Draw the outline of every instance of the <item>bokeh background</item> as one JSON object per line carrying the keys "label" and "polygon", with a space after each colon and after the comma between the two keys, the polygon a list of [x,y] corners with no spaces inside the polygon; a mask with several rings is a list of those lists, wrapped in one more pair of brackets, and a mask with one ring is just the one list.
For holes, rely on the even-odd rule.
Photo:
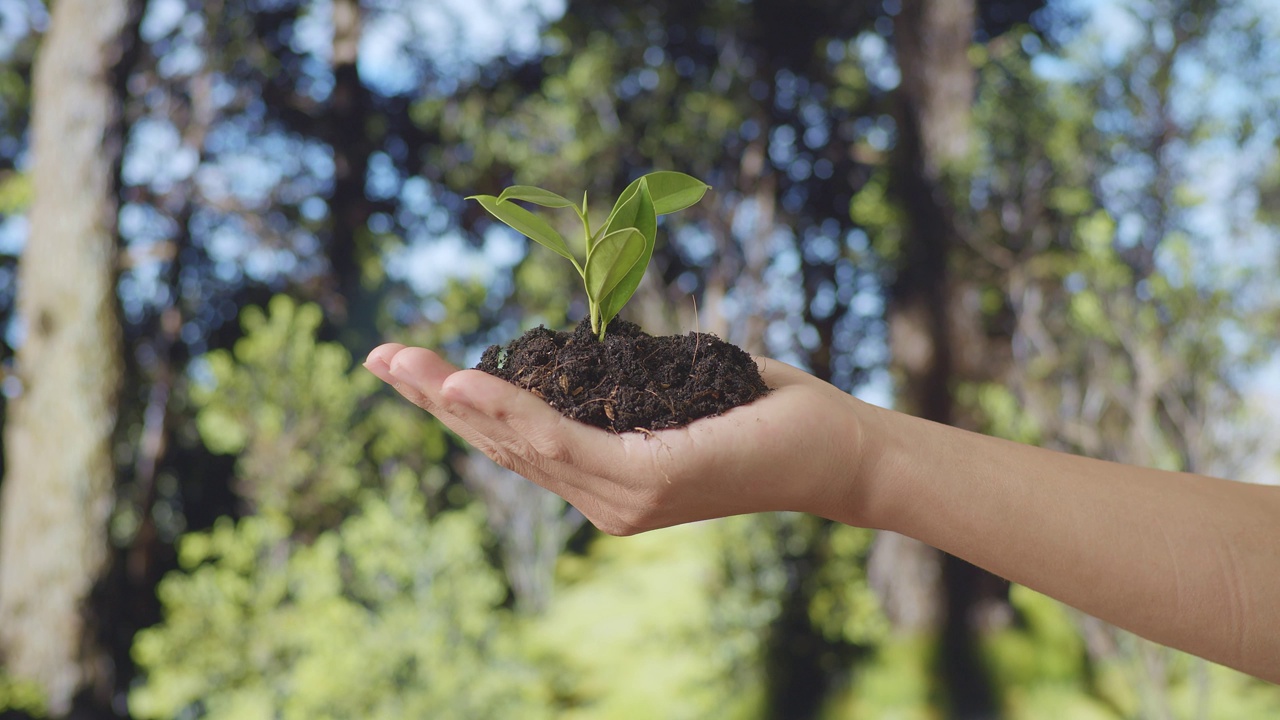
{"label": "bokeh background", "polygon": [[988,718],[1280,718],[1280,688],[1143,641],[913,541],[788,513],[731,518],[621,539],[603,536],[561,501],[492,464],[360,369],[355,361],[384,339],[439,348],[460,364],[538,324],[566,329],[586,312],[570,266],[494,223],[464,197],[520,182],[602,201],[649,169],[683,170],[715,186],[700,206],[663,221],[651,273],[624,314],[656,334],[702,330],[802,367],[860,397],[935,420],[1090,456],[1275,484],[1280,400],[1280,6],[1273,0],[706,0],[0,0],[0,407],[4,425],[0,526],[0,716],[102,718]]}

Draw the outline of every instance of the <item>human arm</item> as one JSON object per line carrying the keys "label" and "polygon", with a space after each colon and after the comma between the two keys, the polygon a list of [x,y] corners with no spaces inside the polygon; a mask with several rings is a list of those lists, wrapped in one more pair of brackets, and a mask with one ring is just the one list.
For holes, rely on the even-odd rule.
{"label": "human arm", "polygon": [[866,405],[868,441],[879,457],[867,474],[896,487],[880,512],[882,524],[1144,637],[1280,684],[1280,489],[1188,474],[1142,468],[1055,452],[964,431]]}
{"label": "human arm", "polygon": [[1063,454],[974,434],[867,405],[801,371],[774,361],[763,361],[762,375],[774,392],[753,403],[676,430],[615,435],[568,420],[533,395],[475,370],[458,371],[431,351],[388,344],[372,352],[366,366],[495,460],[564,497],[606,533],[625,534],[713,517],[770,510],[800,510],[852,525],[893,530],[916,538],[1138,634],[1280,683],[1280,489],[1126,466]]}

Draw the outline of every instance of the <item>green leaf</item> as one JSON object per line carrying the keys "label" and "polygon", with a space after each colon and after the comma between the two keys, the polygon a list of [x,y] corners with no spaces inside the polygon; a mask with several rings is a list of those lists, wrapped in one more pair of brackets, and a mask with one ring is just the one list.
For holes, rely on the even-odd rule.
{"label": "green leaf", "polygon": [[466,198],[479,202],[485,210],[504,223],[526,236],[569,260],[582,272],[577,260],[570,251],[566,242],[560,234],[545,221],[522,207],[509,202],[499,202],[498,198],[488,195],[477,195]]}
{"label": "green leaf", "polygon": [[[588,251],[603,235],[621,228],[631,226],[630,220],[634,218],[634,207],[639,189],[639,184],[632,184],[618,198],[610,212],[603,226],[597,229],[593,236],[589,238]],[[616,219],[620,212],[624,212],[628,215],[621,220]]]}
{"label": "green leaf", "polygon": [[644,248],[640,257],[607,296],[602,297],[600,301],[602,326],[606,326],[615,317],[635,293],[646,271],[654,250],[656,237],[656,220],[657,216],[647,182],[640,182],[638,190],[635,216],[633,225],[644,237]]}
{"label": "green leaf", "polygon": [[596,244],[587,258],[585,269],[585,284],[589,297],[597,302],[614,290],[644,254],[646,243],[645,236],[634,227],[626,227],[604,235]]}
{"label": "green leaf", "polygon": [[519,200],[550,208],[577,207],[573,202],[555,193],[533,186],[516,185],[506,188],[497,198],[499,203],[514,200]]}
{"label": "green leaf", "polygon": [[643,176],[632,182],[623,193],[621,197],[625,197],[644,180],[648,184],[656,214],[660,216],[676,212],[696,204],[711,187],[695,178],[686,174],[672,171],[656,171]]}

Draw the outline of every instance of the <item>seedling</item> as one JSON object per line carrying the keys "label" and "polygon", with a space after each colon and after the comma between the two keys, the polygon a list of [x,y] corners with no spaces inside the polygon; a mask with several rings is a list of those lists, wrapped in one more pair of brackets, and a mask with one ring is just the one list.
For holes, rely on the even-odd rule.
{"label": "seedling", "polygon": [[[583,280],[587,295],[592,332],[603,341],[607,326],[636,291],[651,259],[655,243],[657,217],[684,209],[698,202],[710,187],[701,181],[680,172],[660,171],[642,176],[630,184],[619,197],[604,224],[593,231],[588,216],[588,200],[585,191],[581,206],[555,193],[533,186],[518,185],[506,188],[499,196],[477,195],[466,198],[476,200],[491,214],[505,224],[570,261]],[[520,201],[551,209],[573,208],[582,224],[585,251],[581,261],[571,250],[563,236],[541,217],[514,202]]]}

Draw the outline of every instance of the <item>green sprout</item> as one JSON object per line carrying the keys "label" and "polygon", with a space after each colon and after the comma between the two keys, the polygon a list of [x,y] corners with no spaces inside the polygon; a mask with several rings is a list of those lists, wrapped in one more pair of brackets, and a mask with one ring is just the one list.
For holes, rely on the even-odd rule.
{"label": "green sprout", "polygon": [[[518,185],[506,188],[499,196],[477,195],[466,198],[475,200],[498,220],[570,261],[583,279],[588,301],[592,331],[603,341],[607,326],[636,291],[651,259],[655,243],[657,217],[684,209],[698,202],[711,186],[680,172],[658,171],[639,177],[623,191],[603,225],[593,231],[587,213],[587,196],[585,192],[581,206],[555,193],[533,186]],[[582,223],[585,252],[582,262],[574,255],[564,237],[545,220],[514,202],[521,201],[551,209],[572,208]]]}

